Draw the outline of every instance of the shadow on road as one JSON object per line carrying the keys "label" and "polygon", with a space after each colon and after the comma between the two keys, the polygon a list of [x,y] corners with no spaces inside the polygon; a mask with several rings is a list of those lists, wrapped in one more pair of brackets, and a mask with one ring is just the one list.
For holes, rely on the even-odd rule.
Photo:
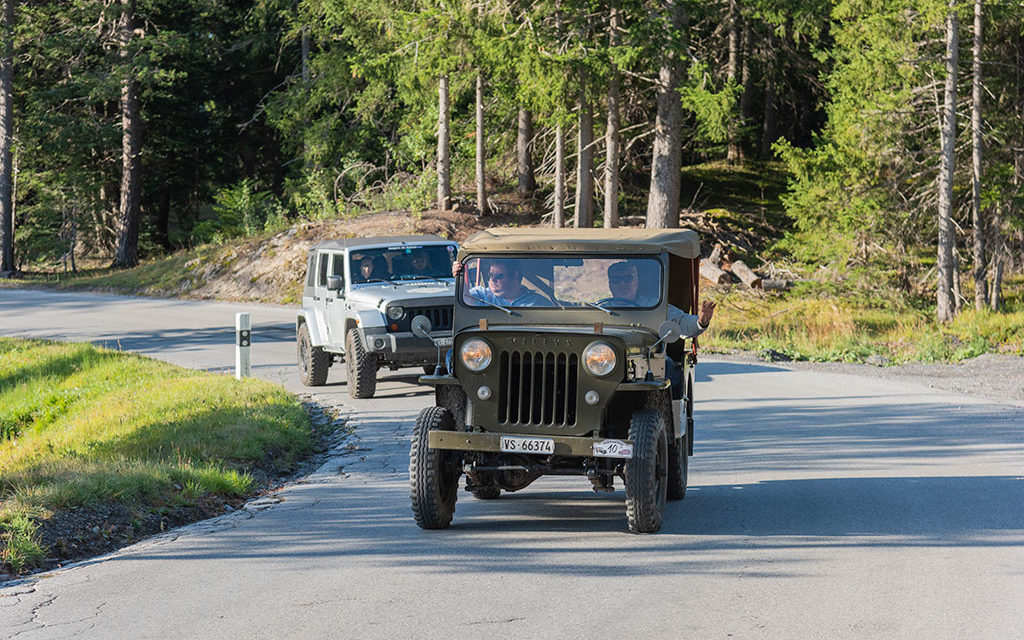
{"label": "shadow on road", "polygon": [[[256,560],[299,560],[400,566],[430,572],[569,574],[618,576],[704,572],[750,574],[751,570],[717,551],[792,549],[791,560],[755,570],[757,577],[799,575],[802,560],[820,548],[979,547],[1024,547],[1024,478],[1012,475],[986,475],[972,470],[1012,468],[1021,451],[1020,413],[997,406],[975,406],[960,412],[956,407],[918,404],[839,408],[782,400],[784,410],[765,400],[737,410],[703,410],[687,499],[667,505],[662,533],[643,537],[627,533],[623,492],[594,494],[585,479],[543,478],[525,490],[490,501],[477,500],[461,490],[452,528],[445,531],[422,531],[415,526],[410,512],[404,452],[384,438],[366,443],[370,449],[388,448],[390,466],[359,473],[359,481],[316,486],[317,505],[303,504],[302,487],[295,488],[292,500],[261,515],[261,532],[231,533],[197,538],[187,552],[152,549],[141,557],[241,557]],[[395,428],[387,416],[361,416],[360,429],[369,434]],[[720,478],[736,473],[784,479],[703,484],[702,477]],[[963,476],[949,476],[949,463],[936,468],[945,475],[928,474],[936,456],[965,465]],[[255,536],[240,545],[239,535]],[[911,472],[895,475],[894,468]]]}

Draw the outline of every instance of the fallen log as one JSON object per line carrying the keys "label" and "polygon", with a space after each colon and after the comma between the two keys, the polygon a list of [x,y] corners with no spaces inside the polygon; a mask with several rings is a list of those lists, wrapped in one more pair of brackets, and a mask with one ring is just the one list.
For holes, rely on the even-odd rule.
{"label": "fallen log", "polygon": [[730,275],[716,265],[703,258],[700,262],[700,276],[716,284],[725,284],[731,282]]}
{"label": "fallen log", "polygon": [[790,280],[769,278],[761,280],[761,286],[764,291],[787,291],[793,284]]}
{"label": "fallen log", "polygon": [[741,260],[735,260],[731,266],[731,271],[745,284],[751,288],[760,288],[763,280]]}

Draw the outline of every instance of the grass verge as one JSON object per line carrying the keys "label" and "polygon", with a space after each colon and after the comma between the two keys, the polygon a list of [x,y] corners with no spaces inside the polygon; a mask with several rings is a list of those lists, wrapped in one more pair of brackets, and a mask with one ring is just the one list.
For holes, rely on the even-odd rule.
{"label": "grass verge", "polygon": [[1004,283],[1005,309],[998,313],[985,310],[964,309],[952,323],[941,325],[935,321],[933,306],[915,308],[895,300],[880,300],[854,291],[800,290],[784,294],[769,294],[736,288],[708,288],[703,295],[718,302],[714,323],[702,339],[704,349],[711,352],[748,351],[777,353],[794,360],[862,362],[874,356],[884,358],[890,365],[911,361],[930,362],[954,362],[988,353],[1024,355],[1024,276],[1017,275]]}
{"label": "grass verge", "polygon": [[253,493],[266,481],[294,470],[317,446],[309,417],[297,399],[280,387],[254,379],[242,380],[185,369],[139,356],[84,345],[0,338],[0,562],[4,571],[17,573],[116,547],[154,531],[214,514]]}

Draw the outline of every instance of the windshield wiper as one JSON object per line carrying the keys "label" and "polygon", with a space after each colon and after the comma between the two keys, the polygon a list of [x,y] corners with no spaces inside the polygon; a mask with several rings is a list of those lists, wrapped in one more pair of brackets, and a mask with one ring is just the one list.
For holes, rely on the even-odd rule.
{"label": "windshield wiper", "polygon": [[583,303],[590,307],[598,309],[604,312],[609,315],[616,315],[612,311],[605,308],[599,304],[587,301],[583,301]]}
{"label": "windshield wiper", "polygon": [[470,297],[491,306],[499,309],[509,315],[514,315],[511,310],[507,308],[485,299],[472,294],[470,294]]}

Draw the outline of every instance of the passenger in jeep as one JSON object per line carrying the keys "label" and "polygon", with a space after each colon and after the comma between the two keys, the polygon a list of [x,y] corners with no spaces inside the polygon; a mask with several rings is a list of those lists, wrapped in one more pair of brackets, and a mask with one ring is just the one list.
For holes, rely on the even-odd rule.
{"label": "passenger in jeep", "polygon": [[[514,260],[496,260],[489,263],[486,287],[480,286],[473,287],[467,290],[466,295],[470,298],[501,306],[519,307],[526,306],[551,306],[550,302],[540,294],[522,286],[522,272]],[[455,260],[452,265],[452,276],[458,278],[464,265]]]}

